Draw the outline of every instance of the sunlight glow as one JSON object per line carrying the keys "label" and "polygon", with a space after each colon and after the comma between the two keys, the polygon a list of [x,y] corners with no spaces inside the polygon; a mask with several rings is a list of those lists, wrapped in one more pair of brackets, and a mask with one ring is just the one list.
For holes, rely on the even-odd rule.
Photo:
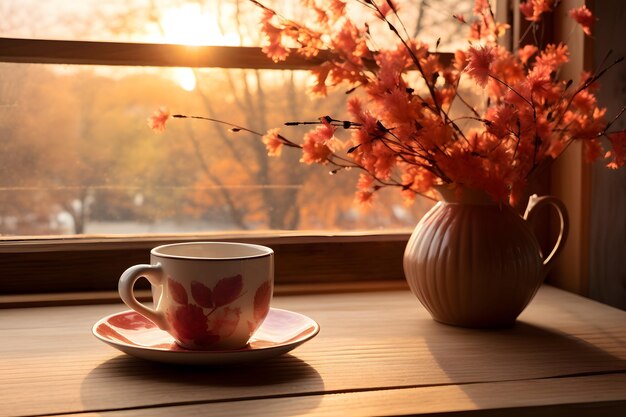
{"label": "sunlight glow", "polygon": [[163,37],[166,42],[187,45],[221,45],[234,46],[239,45],[240,39],[236,32],[230,32],[222,33],[218,24],[216,17],[211,15],[204,10],[197,4],[187,4],[178,8],[173,8],[165,11],[162,17],[161,22],[163,33]]}
{"label": "sunlight glow", "polygon": [[[186,4],[180,7],[169,9],[164,12],[160,22],[162,33],[162,42],[196,46],[202,45],[221,46],[235,46],[241,44],[238,34],[234,32],[222,32],[215,16],[210,14],[198,4]],[[197,80],[193,71],[189,68],[175,68],[172,76],[175,82],[183,89],[187,91],[193,91],[196,87]]]}
{"label": "sunlight glow", "polygon": [[196,76],[191,68],[175,68],[174,70],[173,77],[174,81],[183,89],[187,91],[191,91],[195,90],[196,86]]}

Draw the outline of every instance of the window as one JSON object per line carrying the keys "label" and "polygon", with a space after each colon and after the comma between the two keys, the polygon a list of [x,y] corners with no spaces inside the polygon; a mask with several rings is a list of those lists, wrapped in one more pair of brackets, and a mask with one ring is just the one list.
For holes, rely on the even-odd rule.
{"label": "window", "polygon": [[[315,120],[326,113],[341,118],[346,95],[338,93],[323,100],[312,100],[306,93],[308,75],[295,69],[316,65],[296,57],[276,66],[259,51],[258,25],[259,9],[247,1],[200,1],[178,0],[107,2],[85,1],[79,6],[60,0],[45,2],[2,0],[0,4],[8,17],[0,27],[4,63],[0,67],[3,96],[0,116],[7,144],[0,170],[0,234],[5,236],[100,235],[246,230],[358,230],[410,228],[433,203],[426,200],[407,208],[397,192],[379,191],[376,205],[366,214],[352,202],[357,173],[342,171],[329,182],[328,169],[298,165],[296,152],[272,160],[266,156],[260,141],[243,131],[233,136],[222,125],[190,122],[173,123],[163,137],[154,135],[145,127],[146,116],[163,104],[175,111],[223,119],[263,132],[288,120]],[[469,13],[472,1],[440,3],[416,1],[406,14],[407,32],[424,34],[423,41],[436,44],[432,26],[446,27],[438,48],[448,50],[462,42],[467,28],[450,18],[453,13]],[[289,16],[299,14],[292,2],[269,2]],[[151,44],[113,43],[122,41],[218,45],[213,47]],[[303,129],[291,128],[284,134],[300,138]],[[354,11],[368,16],[363,5],[349,4]],[[382,43],[390,33],[383,31],[372,36]]]}
{"label": "window", "polygon": [[[4,110],[11,142],[2,162],[2,188],[0,232],[6,235],[70,235],[168,233],[246,230],[316,230],[401,228],[413,226],[430,205],[427,201],[407,208],[397,190],[381,190],[377,204],[366,212],[353,203],[358,171],[343,171],[329,179],[331,168],[298,164],[299,153],[287,150],[281,157],[269,158],[260,138],[244,131],[233,133],[221,124],[201,121],[172,120],[164,134],[156,134],[147,127],[146,118],[164,102],[178,112],[229,120],[259,132],[281,125],[283,120],[314,120],[327,113],[344,118],[345,95],[341,93],[312,101],[303,90],[308,74],[292,70],[158,69],[154,67],[69,66],[0,63],[6,100],[15,103]],[[285,135],[300,137],[305,129],[296,127],[283,130]]]}
{"label": "window", "polygon": [[[184,112],[214,116],[227,113],[230,121],[261,129],[285,120],[315,118],[326,112],[320,103],[303,104],[306,80],[300,71],[318,63],[294,57],[277,65],[266,59],[254,41],[256,17],[250,15],[248,2],[163,0],[157,1],[82,2],[78,8],[63,0],[46,2],[0,0],[0,9],[12,17],[0,26],[0,67],[3,96],[0,106],[0,118],[9,152],[3,152],[0,222],[5,239],[0,249],[1,293],[8,293],[106,289],[113,288],[119,273],[126,265],[146,260],[147,248],[166,241],[216,238],[258,241],[271,244],[291,260],[277,269],[286,282],[331,278],[330,271],[342,279],[401,279],[401,252],[411,228],[430,204],[426,202],[408,211],[395,194],[381,199],[380,211],[364,217],[352,207],[353,173],[342,173],[329,180],[327,170],[297,167],[297,173],[312,181],[306,185],[274,160],[256,159],[234,175],[216,147],[232,158],[235,153],[258,153],[254,139],[238,133],[231,142],[246,145],[232,150],[214,124],[187,122],[172,124],[165,135],[155,136],[145,128],[145,117],[168,98]],[[452,50],[464,36],[452,30],[451,13],[468,14],[474,2],[415,0],[409,32],[424,33],[424,40],[435,45],[436,35],[443,34],[438,51]],[[347,229],[380,231],[353,232],[325,238],[329,233],[294,232],[277,235],[265,229],[335,230],[340,226]],[[250,115],[262,92],[277,109],[266,119]],[[275,179],[259,180],[254,164],[269,164]],[[191,21],[205,13],[212,23],[190,33]],[[239,18],[239,32],[229,32],[221,18]],[[283,108],[311,109],[310,113],[287,114]],[[295,91],[296,107],[288,93],[277,99],[279,90]],[[40,13],[46,24],[23,25],[36,20],[33,14]],[[294,14],[287,3],[269,2]],[[220,232],[211,232],[210,222],[218,223]],[[197,42],[210,46],[171,45]],[[497,7],[499,14],[507,14],[507,7]],[[326,191],[331,188],[338,193],[333,197]],[[159,234],[136,236],[147,231]],[[220,96],[219,109],[213,98]],[[216,92],[214,85],[226,88]]]}
{"label": "window", "polygon": [[[276,274],[282,282],[401,278],[400,259],[407,233],[369,232],[328,237],[315,233],[276,234],[272,232],[231,232],[243,229],[337,229],[336,223],[353,228],[413,226],[421,210],[408,211],[393,194],[394,207],[372,219],[397,219],[395,223],[368,224],[351,205],[353,190],[348,173],[332,178],[337,197],[328,198],[321,187],[308,187],[315,194],[299,198],[310,205],[295,212],[303,182],[292,179],[297,157],[282,172],[263,156],[260,160],[257,140],[238,133],[231,142],[246,145],[230,150],[225,132],[208,123],[174,123],[165,135],[156,136],[145,127],[145,118],[168,98],[175,99],[177,110],[210,116],[209,111],[224,113],[223,101],[227,101],[229,120],[260,129],[296,114],[281,115],[277,108],[267,121],[257,117],[242,118],[245,99],[259,104],[260,87],[274,99],[279,88],[298,90],[292,99],[303,109],[305,79],[297,70],[316,64],[294,57],[278,66],[268,60],[249,36],[235,36],[224,29],[225,20],[245,16],[251,9],[248,2],[163,0],[153,1],[81,2],[80,6],[61,0],[48,2],[0,0],[2,15],[11,17],[0,22],[1,86],[0,120],[4,146],[0,192],[0,233],[6,236],[0,247],[0,294],[103,290],[114,289],[118,274],[128,265],[146,261],[149,248],[165,241],[210,239],[252,240],[271,245],[281,257]],[[220,158],[238,151],[275,171],[270,183],[261,181],[243,164],[233,179]],[[298,168],[297,172],[319,182],[329,176],[327,170]],[[198,87],[202,82],[225,86],[217,104],[214,90]],[[358,262],[369,253],[377,253],[375,266]],[[257,23],[238,24],[244,34]],[[289,215],[275,215],[279,208],[292,210]],[[179,46],[174,43],[198,43],[211,46]],[[207,19],[191,33],[200,16]],[[297,117],[315,118],[320,114],[308,113]],[[279,100],[286,101],[290,94],[282,94]],[[268,214],[268,200],[274,210]],[[275,200],[286,199],[280,206]]]}

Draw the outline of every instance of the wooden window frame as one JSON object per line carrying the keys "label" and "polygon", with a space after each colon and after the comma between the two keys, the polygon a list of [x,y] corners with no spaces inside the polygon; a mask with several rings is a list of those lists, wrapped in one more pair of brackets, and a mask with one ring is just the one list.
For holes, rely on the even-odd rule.
{"label": "wooden window frame", "polygon": [[[585,161],[582,144],[574,143],[554,163],[550,171],[550,181],[549,190],[551,194],[561,199],[567,208],[570,220],[569,237],[560,256],[556,261],[550,279],[552,284],[569,291],[583,295],[589,295],[590,265],[590,234],[591,212],[591,165]],[[567,42],[571,60],[561,69],[561,76],[566,79],[578,80],[583,71],[593,70],[592,40],[580,30],[571,30],[578,24],[567,16],[569,10],[585,5],[593,11],[593,0],[561,0],[560,4],[553,14],[552,27],[552,39],[554,43]]]}
{"label": "wooden window frame", "polygon": [[[290,291],[310,291],[310,283],[321,283],[326,290],[342,288],[378,289],[397,286],[403,281],[402,254],[411,232],[404,230],[366,233],[291,232],[215,233],[171,235],[129,236],[34,237],[0,238],[0,305],[11,305],[14,294],[29,295],[21,299],[25,304],[53,300],[79,300],[84,297],[67,296],[52,297],[40,294],[114,291],[120,272],[132,264],[149,262],[149,248],[165,243],[185,241],[242,241],[272,246],[277,254],[276,275],[277,283]],[[258,47],[205,46],[133,43],[0,38],[0,62],[19,63],[177,67],[195,67],[295,70],[307,70],[325,61],[330,51],[311,59],[306,59],[292,53],[285,62],[273,63]],[[588,236],[588,171],[582,163],[579,151],[572,154],[553,169],[551,192],[561,197],[570,208],[575,244],[569,243],[562,258],[568,260],[557,266],[555,284],[585,295],[587,275],[584,236]],[[498,0],[497,20],[508,19],[514,28],[506,42],[512,45],[520,28],[519,0]],[[581,173],[578,190],[559,186],[558,176],[573,169]],[[451,61],[453,53],[440,53],[443,61]],[[579,52],[572,55],[585,55],[582,45]],[[569,3],[583,0],[564,0]]]}
{"label": "wooden window frame", "polygon": [[190,241],[233,241],[260,244],[271,247],[276,253],[275,275],[277,285],[282,293],[297,293],[314,291],[375,290],[404,287],[402,257],[409,234],[403,231],[394,233],[382,232],[328,234],[299,232],[210,233],[202,234],[134,236],[124,237],[115,236],[101,237],[42,238],[34,240],[3,240],[0,244],[0,306],[41,305],[52,299],[56,302],[119,300],[115,291],[120,274],[131,265],[149,262],[149,249],[162,244]]}
{"label": "wooden window frame", "polygon": [[[567,208],[570,220],[569,237],[548,278],[548,282],[560,288],[585,296],[589,296],[590,264],[590,235],[592,186],[591,181],[591,166],[584,161],[583,149],[580,143],[574,143],[554,163],[540,188],[540,192],[553,195],[561,199]],[[551,43],[567,42],[571,60],[561,69],[561,76],[565,79],[577,80],[584,70],[592,70],[593,64],[592,54],[593,42],[589,36],[585,36],[581,30],[571,30],[577,24],[567,16],[569,10],[585,5],[593,11],[594,0],[561,0],[559,6],[544,19],[547,41]],[[519,5],[524,0],[510,0],[509,10],[512,14],[512,45],[516,45],[528,24],[520,13]],[[556,239],[556,227],[551,227],[541,239],[549,248]]]}

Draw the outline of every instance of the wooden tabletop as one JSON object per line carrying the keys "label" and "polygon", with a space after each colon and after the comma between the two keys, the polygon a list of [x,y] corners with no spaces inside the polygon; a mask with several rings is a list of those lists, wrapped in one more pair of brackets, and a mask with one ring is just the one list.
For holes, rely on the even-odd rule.
{"label": "wooden tabletop", "polygon": [[95,339],[91,333],[91,325],[103,316],[126,309],[121,304],[0,310],[0,416],[64,415],[141,416],[170,415],[286,416],[297,415],[323,416],[416,415],[440,413],[447,415],[577,415],[626,415],[626,313],[548,286],[541,290],[513,328],[493,331],[457,328],[435,323],[409,291],[275,297],[272,305],[306,314],[321,324],[321,334],[288,354],[259,364],[225,368],[185,367],[149,363],[127,356]]}

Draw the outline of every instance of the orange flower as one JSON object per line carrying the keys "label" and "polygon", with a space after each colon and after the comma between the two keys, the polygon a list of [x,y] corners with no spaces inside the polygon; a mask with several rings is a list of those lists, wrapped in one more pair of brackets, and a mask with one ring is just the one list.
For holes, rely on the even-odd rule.
{"label": "orange flower", "polygon": [[540,53],[536,60],[535,66],[544,66],[550,69],[550,71],[555,71],[563,64],[567,63],[569,60],[569,53],[567,45],[560,43],[562,44],[557,45],[551,44],[547,45],[545,49]]}
{"label": "orange flower", "polygon": [[386,91],[399,87],[407,87],[402,77],[404,71],[410,64],[410,59],[409,55],[404,47],[399,47],[391,50],[381,51],[376,58],[376,62],[380,69],[375,82],[371,83],[367,88],[375,95],[382,94]]}
{"label": "orange flower", "polygon": [[279,128],[275,128],[269,130],[262,138],[262,140],[265,145],[268,152],[268,155],[273,156],[280,156],[284,142],[280,139],[279,134]]}
{"label": "orange flower", "polygon": [[360,129],[354,130],[352,134],[352,141],[354,145],[360,145],[369,144],[375,136],[379,135],[379,131],[376,118],[370,112],[363,109],[362,102],[357,97],[353,97],[348,100],[347,106],[348,111],[358,123],[362,125]]}
{"label": "orange flower", "polygon": [[489,108],[486,117],[490,122],[487,127],[487,131],[499,138],[501,138],[509,135],[509,133],[513,128],[514,124],[517,119],[516,115],[517,111],[515,107],[505,104],[503,104],[496,107]]}
{"label": "orange flower", "polygon": [[338,33],[336,33],[332,40],[332,45],[334,50],[339,51],[353,64],[361,64],[361,58],[367,55],[369,51],[364,38],[359,30],[352,21],[346,19]]}
{"label": "orange flower", "polygon": [[531,57],[538,51],[538,48],[534,45],[529,45],[531,44],[527,45],[526,45],[518,50],[518,56],[520,60],[523,64],[526,64],[530,58]]}
{"label": "orange flower", "polygon": [[618,132],[612,133],[608,135],[609,140],[611,144],[612,149],[607,153],[607,157],[612,157],[614,160],[607,164],[607,167],[614,169],[624,166],[624,163],[626,155],[626,131],[623,130]]}
{"label": "orange flower", "polygon": [[602,152],[602,147],[600,143],[597,139],[587,139],[582,142],[583,146],[583,151],[586,162],[591,163],[597,160],[601,156]]}
{"label": "orange flower", "polygon": [[524,3],[520,3],[520,10],[527,20],[531,21],[536,22],[540,20],[542,14],[551,11],[555,0],[528,0]]}
{"label": "orange flower", "polygon": [[489,80],[487,91],[490,97],[499,100],[509,90],[501,81],[510,86],[512,86],[524,80],[524,69],[511,53],[501,46],[494,46],[492,50],[494,55],[494,60],[491,65],[490,74],[498,78],[499,82],[494,79]]}
{"label": "orange flower", "polygon": [[390,178],[396,161],[396,153],[381,141],[377,141],[373,144],[372,153],[375,158],[374,165],[374,173],[377,177],[385,180]]}
{"label": "orange flower", "polygon": [[166,108],[162,107],[157,110],[149,117],[147,122],[149,127],[153,130],[157,132],[164,132],[167,120],[171,117],[169,112]]}
{"label": "orange flower", "polygon": [[594,107],[598,104],[595,96],[587,90],[583,90],[576,95],[573,100],[573,105],[582,111],[586,113],[592,112]]}
{"label": "orange flower", "polygon": [[551,70],[547,67],[542,65],[538,65],[533,68],[527,75],[526,82],[530,91],[532,95],[533,99],[541,98],[545,98],[547,94],[549,94],[552,83],[550,76]]}
{"label": "orange flower", "polygon": [[307,164],[317,163],[326,164],[332,153],[330,146],[334,137],[335,127],[323,120],[321,125],[304,135],[304,142],[302,146],[303,154],[300,161]]}
{"label": "orange flower", "polygon": [[430,190],[436,182],[437,177],[431,172],[425,169],[412,165],[404,165],[404,171],[402,177],[402,182],[407,188],[404,194],[406,200],[411,200],[415,197],[415,193],[424,193]]}
{"label": "orange flower", "polygon": [[582,28],[584,33],[591,36],[591,26],[595,23],[595,19],[590,10],[584,5],[579,8],[574,8],[569,11],[569,16],[577,22]]}
{"label": "orange flower", "polygon": [[366,173],[361,173],[358,180],[357,185],[357,189],[363,191],[371,191],[373,188],[374,183],[374,179],[370,174]]}
{"label": "orange flower", "polygon": [[262,24],[261,31],[265,38],[265,44],[262,49],[263,52],[275,62],[284,61],[289,54],[289,50],[282,45],[282,37],[283,31],[271,23],[272,19],[276,14],[266,9],[263,13],[261,21]]}
{"label": "orange flower", "polygon": [[373,198],[373,193],[370,191],[357,191],[355,195],[355,198],[358,203],[363,206],[367,206],[371,205]]}
{"label": "orange flower", "polygon": [[478,48],[470,47],[468,51],[469,53],[468,64],[464,70],[467,74],[477,82],[477,84],[484,88],[486,85],[489,78],[489,72],[490,66],[495,57],[491,47],[483,46]]}

